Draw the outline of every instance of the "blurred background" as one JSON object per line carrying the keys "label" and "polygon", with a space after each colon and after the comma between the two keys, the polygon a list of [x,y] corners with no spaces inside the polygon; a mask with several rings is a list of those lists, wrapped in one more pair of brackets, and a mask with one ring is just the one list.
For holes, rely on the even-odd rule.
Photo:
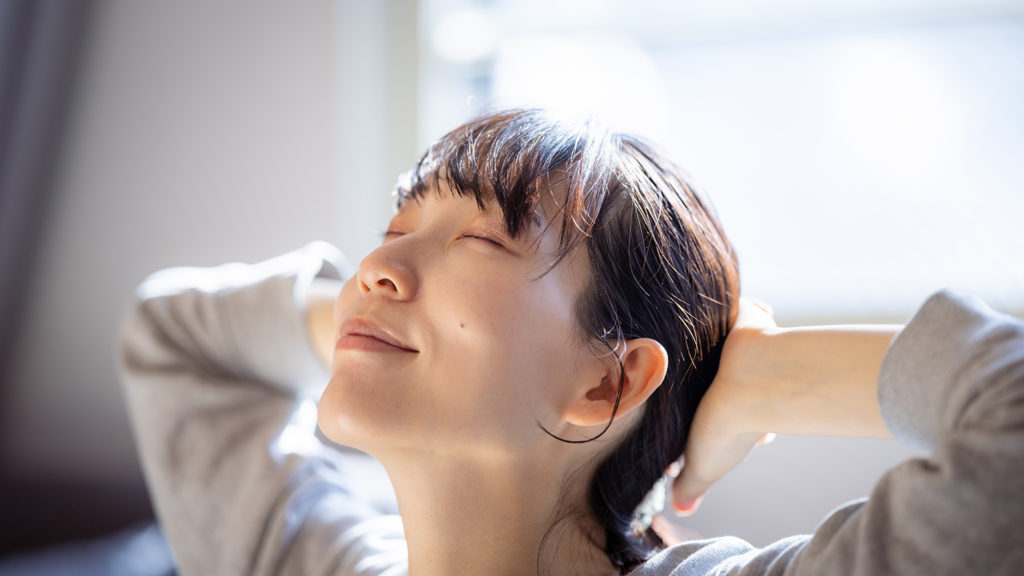
{"label": "blurred background", "polygon": [[[317,239],[330,240],[356,262],[373,248],[390,212],[392,184],[429,142],[481,110],[508,105],[544,105],[568,115],[592,113],[664,145],[713,200],[739,252],[745,292],[772,303],[779,323],[904,322],[928,293],[945,286],[976,292],[997,309],[1024,316],[1024,2],[1005,0],[386,0],[252,1],[0,0],[0,553],[9,569],[61,571],[60,558],[86,558],[107,573],[158,573],[115,552],[144,539],[141,555],[165,559],[140,471],[113,363],[115,327],[134,286],[152,271],[169,266],[260,260]],[[915,453],[889,442],[782,437],[757,452],[713,490],[698,513],[681,524],[705,536],[738,535],[760,546],[785,535],[810,532],[833,506],[868,493],[885,468]]]}

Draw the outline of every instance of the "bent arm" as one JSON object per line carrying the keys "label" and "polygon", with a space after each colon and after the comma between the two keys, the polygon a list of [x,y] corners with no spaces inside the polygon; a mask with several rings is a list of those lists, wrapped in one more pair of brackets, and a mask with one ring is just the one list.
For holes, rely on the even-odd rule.
{"label": "bent arm", "polygon": [[[716,570],[729,565],[738,574],[859,574],[1024,574],[1024,437],[1024,322],[996,313],[976,299],[942,291],[930,298],[892,342],[882,359],[876,357],[886,332],[864,335],[863,348],[833,351],[843,357],[869,360],[870,369],[851,368],[843,375],[827,379],[841,388],[859,381],[845,392],[814,394],[815,382],[794,387],[790,395],[770,393],[762,398],[766,406],[745,421],[769,429],[824,433],[877,432],[878,413],[896,440],[930,451],[929,456],[910,460],[890,470],[879,480],[867,501],[855,501],[837,509],[820,525],[813,536],[788,538],[758,551],[740,540],[679,546],[665,554],[679,561],[674,574],[704,574],[704,570],[690,571],[691,559],[706,555],[717,556]],[[827,410],[828,418],[817,418],[811,408],[829,403],[820,399],[842,400]],[[835,366],[836,359],[808,359],[811,375],[821,366]],[[878,370],[877,386],[869,386],[860,374]],[[825,346],[804,342],[820,354],[830,346],[824,334]],[[870,390],[876,391],[879,409],[869,407]],[[791,422],[787,424],[786,398],[792,400]]]}
{"label": "bent arm", "polygon": [[776,327],[773,319],[753,301],[743,300],[737,322],[725,342],[715,379],[701,400],[690,428],[685,451],[685,466],[673,485],[673,500],[677,513],[687,515],[694,512],[711,486],[742,461],[757,442],[768,434],[782,434],[890,438],[877,401],[877,384],[880,367],[889,345],[898,330],[897,326],[840,326],[782,329]]}
{"label": "bent arm", "polygon": [[315,278],[339,278],[348,271],[340,252],[325,243],[314,243],[294,252],[256,264],[230,264],[214,268],[176,268],[155,273],[138,287],[134,304],[123,320],[119,337],[120,370],[142,464],[158,515],[182,574],[327,574],[348,568],[359,574],[382,574],[401,569],[404,545],[398,518],[386,516],[361,487],[359,479],[371,469],[317,441],[315,399],[329,375],[311,347],[306,321],[306,289]]}
{"label": "bent arm", "polygon": [[[888,471],[871,492],[870,499],[846,504],[829,515],[812,537],[787,538],[758,551],[743,543],[729,542],[723,555],[742,554],[727,560],[741,574],[931,574],[1024,574],[1024,446],[1024,323],[996,313],[976,298],[941,292],[929,298],[906,327],[895,337],[879,367],[877,391],[882,417],[896,440],[931,451],[927,457],[910,459]],[[837,427],[803,418],[796,409],[797,430],[809,425],[828,431],[837,431]],[[765,425],[786,426],[780,418],[765,418]],[[680,547],[681,557],[693,552]],[[867,401],[850,400],[851,407]],[[797,393],[796,407],[804,402]],[[838,431],[851,429],[843,423]]]}
{"label": "bent arm", "polygon": [[929,456],[908,461],[885,474],[872,491],[870,501],[847,520],[839,516],[826,521],[808,547],[807,569],[837,570],[843,558],[828,549],[841,546],[857,563],[858,573],[995,574],[1024,573],[1024,490],[1020,479],[1024,477],[1024,323],[993,311],[977,298],[944,292],[931,296],[895,340],[881,365],[878,388],[881,411],[891,432],[900,442],[929,451]]}

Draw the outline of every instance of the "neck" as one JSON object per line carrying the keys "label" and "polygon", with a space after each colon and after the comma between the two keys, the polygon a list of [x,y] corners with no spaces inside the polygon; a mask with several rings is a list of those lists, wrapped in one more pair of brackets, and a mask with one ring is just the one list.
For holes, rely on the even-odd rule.
{"label": "neck", "polygon": [[615,572],[597,542],[603,536],[589,516],[576,512],[584,509],[585,482],[577,482],[570,494],[563,494],[563,477],[552,473],[552,466],[538,465],[551,462],[537,457],[532,463],[517,460],[500,463],[461,460],[435,454],[410,456],[406,453],[402,458],[382,459],[393,481],[403,521],[409,553],[409,576],[427,576],[456,574],[531,575],[538,572],[552,574],[611,574]]}

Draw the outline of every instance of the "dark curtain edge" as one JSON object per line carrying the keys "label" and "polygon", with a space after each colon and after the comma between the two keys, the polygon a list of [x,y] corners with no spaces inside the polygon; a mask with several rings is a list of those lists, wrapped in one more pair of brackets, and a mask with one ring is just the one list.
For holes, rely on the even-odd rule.
{"label": "dark curtain edge", "polygon": [[22,325],[42,240],[45,236],[47,217],[53,199],[55,176],[61,167],[64,138],[77,84],[89,21],[93,8],[91,0],[4,0],[0,21],[0,183],[0,334],[0,402],[7,391],[14,346]]}

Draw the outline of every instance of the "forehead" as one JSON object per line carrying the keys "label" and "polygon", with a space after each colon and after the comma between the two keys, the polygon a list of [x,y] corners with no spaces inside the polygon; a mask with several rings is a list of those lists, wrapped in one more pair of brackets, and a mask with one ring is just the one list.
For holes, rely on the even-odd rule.
{"label": "forehead", "polygon": [[[504,205],[499,202],[492,190],[459,190],[446,179],[435,177],[411,187],[398,186],[395,191],[395,214],[401,214],[413,206],[419,205],[426,199],[462,198],[474,200],[480,212],[502,220],[510,236],[516,237],[527,233],[532,236],[539,230],[546,230],[558,212],[557,203],[551,194],[540,194],[535,198],[525,199],[519,202],[509,202]],[[515,230],[511,225],[513,221],[519,223]]]}
{"label": "forehead", "polygon": [[[573,284],[589,276],[589,268],[586,263],[587,258],[580,258],[587,250],[584,242],[567,243],[563,231],[566,226],[570,227],[569,235],[575,234],[575,239],[582,239],[581,234],[564,212],[566,193],[562,184],[539,195],[524,218],[525,224],[517,236],[505,228],[508,238],[521,252],[523,256],[530,254],[538,259],[532,264],[539,267],[532,273],[536,279],[546,276],[558,267],[571,269],[575,278]],[[442,181],[440,185],[421,190],[417,195],[406,194],[399,197],[396,209],[396,218],[416,214],[427,204],[432,204],[431,210],[437,210],[438,204],[446,204],[437,200],[452,199],[461,199],[464,205],[456,210],[464,210],[466,204],[476,201],[479,213],[498,223],[507,223],[507,216],[493,197],[458,194]]]}

